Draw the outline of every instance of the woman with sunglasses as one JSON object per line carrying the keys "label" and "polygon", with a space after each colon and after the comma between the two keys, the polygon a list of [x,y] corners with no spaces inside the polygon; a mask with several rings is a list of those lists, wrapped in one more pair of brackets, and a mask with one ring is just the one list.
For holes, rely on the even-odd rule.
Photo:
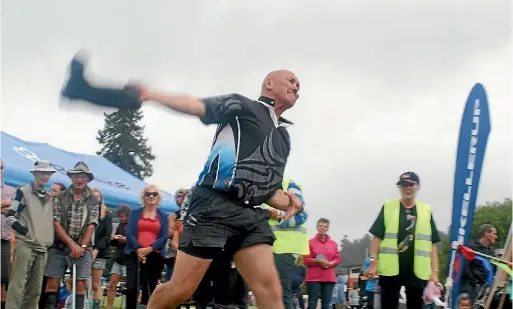
{"label": "woman with sunglasses", "polygon": [[125,248],[125,252],[128,256],[127,263],[127,286],[126,309],[137,309],[137,296],[140,288],[142,292],[141,305],[147,305],[150,295],[153,293],[160,278],[163,267],[163,259],[166,254],[165,248],[168,237],[168,217],[164,211],[157,208],[162,199],[162,193],[155,185],[148,185],[141,192],[142,207],[133,211],[129,219],[126,231],[127,244]]}

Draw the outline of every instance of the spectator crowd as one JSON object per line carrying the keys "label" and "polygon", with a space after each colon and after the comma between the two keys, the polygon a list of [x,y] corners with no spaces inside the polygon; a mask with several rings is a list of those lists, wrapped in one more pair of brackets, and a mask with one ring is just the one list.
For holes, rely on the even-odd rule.
{"label": "spectator crowd", "polygon": [[[89,308],[100,309],[104,295],[102,280],[109,259],[111,265],[109,282],[106,291],[106,308],[112,309],[121,282],[125,283],[126,309],[134,309],[146,305],[157,286],[171,280],[183,228],[183,215],[187,210],[190,194],[195,188],[177,190],[175,196],[179,210],[171,214],[166,213],[158,207],[162,200],[162,193],[156,185],[146,185],[140,195],[141,207],[133,209],[126,205],[117,205],[115,213],[108,208],[99,189],[88,187],[94,176],[85,162],[79,162],[67,172],[72,186],[49,182],[55,170],[49,161],[36,161],[31,171],[34,181],[16,189],[2,183],[1,192],[2,213],[1,256],[2,309],[38,308],[43,309],[72,308],[74,302],[77,309]],[[306,308],[302,290],[306,289],[308,308],[344,308],[348,303],[349,296],[346,292],[346,276],[337,276],[336,269],[340,262],[338,243],[329,236],[330,221],[326,218],[317,219],[317,234],[308,241],[305,225],[308,216],[305,209],[291,218],[285,219],[285,212],[263,204],[262,208],[267,210],[269,223],[277,239],[273,245],[274,263],[282,285],[283,302],[286,309]],[[404,285],[410,300],[408,308],[421,307],[421,294],[427,280],[438,282],[436,275],[438,261],[427,261],[434,272],[424,273],[412,268],[413,263],[404,261],[402,256],[397,267],[400,275],[389,274],[380,266],[381,299],[375,299],[374,294],[378,288],[376,256],[383,258],[383,245],[371,244],[371,254],[364,262],[360,276],[359,292],[366,308],[373,308],[375,303],[388,302],[391,308],[397,306],[399,289]],[[216,256],[204,277],[190,299],[198,309],[228,306],[232,308],[247,308],[250,302],[249,290],[228,254]],[[386,225],[387,215],[384,210],[393,207],[405,213],[400,222],[399,238],[409,240],[399,243],[401,250],[406,251],[414,238],[412,226],[419,223],[416,207],[425,205],[413,200],[415,195],[409,181],[420,182],[414,173],[404,173],[398,182],[403,196],[401,203],[407,203],[410,196],[410,208],[386,204],[370,230],[374,237],[373,242],[391,236]],[[474,298],[482,284],[478,277],[484,277],[483,269],[474,262],[465,268],[462,287],[462,300]],[[498,237],[494,226],[484,225],[480,231],[480,240],[471,244],[476,250],[490,254],[491,246]],[[430,212],[423,226],[430,226],[433,233],[429,236],[427,249],[436,250],[434,245],[440,240]],[[300,186],[289,179],[284,181],[282,189],[294,193],[305,205]],[[430,257],[436,258],[438,253],[429,251]],[[396,246],[398,242],[395,238],[391,245]],[[4,163],[0,162],[3,176]]]}
{"label": "spectator crowd", "polygon": [[[169,215],[158,207],[162,199],[162,192],[154,185],[146,185],[140,194],[141,208],[133,209],[126,205],[117,205],[115,212],[105,205],[101,190],[88,186],[95,177],[84,162],[79,162],[66,173],[72,181],[69,187],[61,183],[51,183],[51,177],[56,171],[49,161],[39,160],[30,171],[33,175],[33,182],[16,189],[2,183],[2,308],[71,308],[73,301],[77,309],[88,308],[100,309],[104,295],[102,280],[109,259],[111,265],[110,276],[106,290],[106,308],[112,308],[121,282],[125,282],[126,309],[146,304],[157,285],[170,280],[178,248],[178,240],[183,229],[180,210]],[[292,304],[305,308],[302,289],[306,286],[308,293],[308,305],[315,308],[319,298],[329,306],[337,280],[335,270],[340,261],[337,243],[328,236],[329,220],[321,217],[317,225],[317,234],[301,252],[290,254],[291,260],[286,263],[277,260],[277,268],[287,270],[287,308]],[[206,308],[211,304],[227,304],[246,309],[250,301],[249,290],[228,255],[215,260],[191,298],[197,308]],[[182,206],[186,201],[191,189],[179,189],[175,194],[177,205]],[[284,212],[266,206],[270,219],[282,223]],[[292,225],[288,219],[288,228],[299,227],[307,220],[307,214],[303,211]],[[288,187],[297,186],[291,181]],[[298,186],[296,194],[301,194]],[[2,160],[2,177],[4,165]]]}

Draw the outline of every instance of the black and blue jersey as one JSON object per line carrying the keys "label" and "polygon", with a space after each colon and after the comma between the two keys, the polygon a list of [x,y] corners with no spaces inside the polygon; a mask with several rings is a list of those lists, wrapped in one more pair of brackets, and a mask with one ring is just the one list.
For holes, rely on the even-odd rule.
{"label": "black and blue jersey", "polygon": [[277,189],[281,188],[285,166],[290,150],[290,139],[286,127],[292,123],[275,114],[273,100],[266,97],[261,97],[256,101],[237,94],[208,98],[203,100],[207,111],[202,119],[202,123],[218,125],[209,156],[197,182],[198,186],[212,188],[228,194],[243,203],[249,205],[259,205],[267,201]]}

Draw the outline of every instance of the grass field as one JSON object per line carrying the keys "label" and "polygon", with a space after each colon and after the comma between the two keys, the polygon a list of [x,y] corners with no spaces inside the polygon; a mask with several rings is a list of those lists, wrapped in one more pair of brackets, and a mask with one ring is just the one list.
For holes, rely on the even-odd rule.
{"label": "grass field", "polygon": [[[116,309],[120,308],[125,308],[125,304],[123,302],[123,307],[121,307],[123,297],[117,297],[114,302],[113,308]],[[104,298],[103,303],[104,306],[101,308],[106,308],[106,304],[107,300],[105,296]]]}

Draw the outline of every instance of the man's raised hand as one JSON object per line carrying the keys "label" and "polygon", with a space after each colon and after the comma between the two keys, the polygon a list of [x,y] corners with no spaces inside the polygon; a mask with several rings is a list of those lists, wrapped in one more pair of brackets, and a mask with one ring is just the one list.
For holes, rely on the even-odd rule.
{"label": "man's raised hand", "polygon": [[300,199],[293,193],[286,191],[283,192],[289,197],[289,206],[285,215],[284,219],[286,220],[295,215],[303,210],[303,205]]}

